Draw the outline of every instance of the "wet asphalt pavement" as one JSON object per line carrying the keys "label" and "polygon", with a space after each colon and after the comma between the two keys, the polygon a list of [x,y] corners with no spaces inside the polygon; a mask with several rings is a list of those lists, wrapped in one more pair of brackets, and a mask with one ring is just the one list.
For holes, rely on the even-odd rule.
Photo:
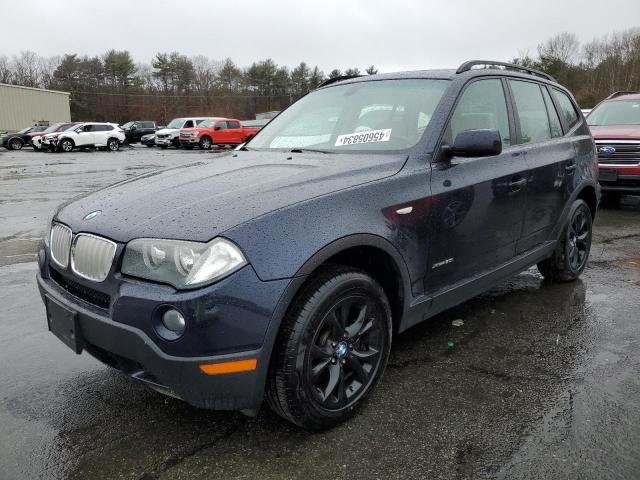
{"label": "wet asphalt pavement", "polygon": [[[203,411],[148,390],[84,354],[78,357],[46,330],[45,314],[35,284],[34,248],[47,226],[53,208],[65,199],[150,169],[207,158],[214,162],[216,153],[148,150],[137,148],[116,153],[86,152],[53,155],[25,151],[0,153],[0,380],[0,479],[185,479],[189,478],[260,479],[442,479],[493,478],[516,479],[639,479],[640,475],[640,199],[625,198],[619,210],[599,210],[591,259],[581,280],[570,284],[551,285],[542,281],[535,268],[519,275],[488,292],[396,337],[385,377],[360,414],[347,423],[326,433],[310,434],[286,423],[264,408],[256,419],[236,413]],[[462,327],[451,326],[455,319],[463,319]]]}

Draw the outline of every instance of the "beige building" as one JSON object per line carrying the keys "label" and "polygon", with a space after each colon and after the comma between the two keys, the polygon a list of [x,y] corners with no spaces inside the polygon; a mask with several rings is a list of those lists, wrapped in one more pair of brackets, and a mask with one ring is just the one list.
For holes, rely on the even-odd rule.
{"label": "beige building", "polygon": [[52,124],[58,122],[70,122],[70,115],[69,92],[64,92],[19,86],[4,84],[0,84],[0,131],[16,131],[43,121]]}

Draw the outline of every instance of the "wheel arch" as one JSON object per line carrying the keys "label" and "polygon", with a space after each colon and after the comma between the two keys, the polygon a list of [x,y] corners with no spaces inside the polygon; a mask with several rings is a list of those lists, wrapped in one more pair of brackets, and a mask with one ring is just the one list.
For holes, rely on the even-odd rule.
{"label": "wheel arch", "polygon": [[598,199],[596,189],[593,185],[587,184],[580,189],[576,198],[584,200],[587,204],[591,212],[592,219],[595,219],[597,211],[598,203]]}
{"label": "wheel arch", "polygon": [[410,303],[411,284],[407,267],[401,255],[389,241],[379,236],[370,234],[357,234],[343,237],[327,245],[318,251],[305,262],[296,273],[295,277],[304,277],[308,279],[299,286],[298,291],[321,269],[332,264],[352,267],[365,271],[381,285],[386,294],[391,306],[394,331],[398,329],[402,317],[406,308]]}

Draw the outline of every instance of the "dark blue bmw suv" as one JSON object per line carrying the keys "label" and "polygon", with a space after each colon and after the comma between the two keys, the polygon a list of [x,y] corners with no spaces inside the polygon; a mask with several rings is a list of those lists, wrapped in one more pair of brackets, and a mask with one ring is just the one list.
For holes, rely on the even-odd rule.
{"label": "dark blue bmw suv", "polygon": [[549,281],[574,281],[587,263],[599,194],[594,140],[570,93],[544,73],[494,61],[471,61],[454,70],[422,71],[331,80],[291,105],[245,145],[223,157],[149,173],[68,202],[55,212],[49,235],[39,252],[38,284],[46,306],[49,329],[77,353],[85,351],[148,386],[199,407],[257,412],[264,399],[281,416],[307,429],[325,429],[345,419],[364,401],[384,373],[393,336],[535,264]]}

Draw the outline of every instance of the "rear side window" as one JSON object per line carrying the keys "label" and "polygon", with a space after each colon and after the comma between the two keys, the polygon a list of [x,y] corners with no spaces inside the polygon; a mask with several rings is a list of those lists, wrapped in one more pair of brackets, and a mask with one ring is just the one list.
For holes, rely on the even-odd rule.
{"label": "rear side window", "polygon": [[153,122],[142,122],[142,127],[140,128],[154,128],[154,126]]}
{"label": "rear side window", "polygon": [[240,126],[239,122],[235,121],[228,121],[227,124],[228,128],[232,129],[233,128],[240,128]]}
{"label": "rear side window", "polygon": [[578,123],[579,117],[577,112],[571,100],[567,94],[559,90],[553,89],[553,94],[555,98],[558,103],[561,113],[564,118],[566,123],[570,128]]}
{"label": "rear side window", "polygon": [[551,138],[551,128],[547,111],[540,86],[535,83],[523,81],[509,80],[509,82],[513,95],[520,124],[521,136],[521,143],[526,144],[531,143],[542,142]]}
{"label": "rear side window", "polygon": [[483,129],[493,129],[499,131],[504,147],[511,145],[508,115],[506,101],[501,80],[497,79],[489,79],[472,82],[465,90],[452,116],[450,124],[450,142],[455,141],[456,136],[461,132],[468,130]]}
{"label": "rear side window", "polygon": [[98,126],[97,126],[99,131],[109,131],[113,130],[113,126],[111,125],[100,125]]}
{"label": "rear side window", "polygon": [[552,137],[561,137],[563,134],[560,119],[550,96],[546,88],[545,87],[541,87],[550,122],[551,134]]}

